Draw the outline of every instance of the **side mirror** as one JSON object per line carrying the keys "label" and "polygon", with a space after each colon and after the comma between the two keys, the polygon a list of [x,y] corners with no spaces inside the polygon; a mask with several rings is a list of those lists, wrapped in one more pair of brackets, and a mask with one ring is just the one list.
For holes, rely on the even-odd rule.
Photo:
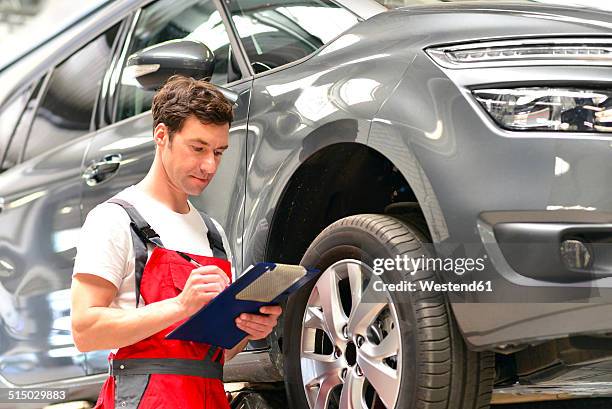
{"label": "side mirror", "polygon": [[155,90],[162,86],[169,77],[175,74],[179,74],[198,79],[209,78],[213,75],[215,63],[214,53],[203,43],[193,40],[180,39],[165,42],[148,47],[133,54],[128,57],[124,75],[127,75],[146,90]]}

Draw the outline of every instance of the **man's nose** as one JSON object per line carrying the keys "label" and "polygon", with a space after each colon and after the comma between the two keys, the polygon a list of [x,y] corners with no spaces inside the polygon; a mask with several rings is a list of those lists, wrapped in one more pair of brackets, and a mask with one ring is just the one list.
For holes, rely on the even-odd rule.
{"label": "man's nose", "polygon": [[204,173],[212,174],[215,173],[217,165],[214,154],[213,152],[212,152],[208,154],[201,160],[200,165],[200,170]]}

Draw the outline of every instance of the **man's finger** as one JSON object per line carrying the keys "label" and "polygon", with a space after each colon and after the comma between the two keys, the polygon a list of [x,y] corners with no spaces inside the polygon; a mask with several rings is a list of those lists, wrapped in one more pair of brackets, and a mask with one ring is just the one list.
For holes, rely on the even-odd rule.
{"label": "man's finger", "polygon": [[207,283],[203,284],[199,284],[193,287],[199,292],[214,292],[219,293],[224,290],[224,288],[221,283]]}
{"label": "man's finger", "polygon": [[237,326],[241,329],[251,334],[253,332],[269,333],[272,329],[272,327],[254,322],[237,319]]}
{"label": "man's finger", "polygon": [[247,326],[247,327],[259,330],[266,331],[271,331],[277,324],[277,320],[268,318],[261,320],[265,317],[257,317],[256,316],[257,320],[243,319],[239,317],[236,319],[236,323]]}
{"label": "man's finger", "polygon": [[253,340],[257,340],[266,338],[269,334],[270,333],[265,333],[247,330],[248,329],[241,329],[243,328],[240,329],[247,333],[249,339]]}
{"label": "man's finger", "polygon": [[245,321],[250,321],[255,322],[266,325],[275,325],[276,321],[276,317],[270,315],[270,316],[266,315],[264,316],[260,315],[243,313],[238,317],[241,319]]}
{"label": "man's finger", "polygon": [[221,277],[217,275],[211,274],[207,275],[194,275],[191,279],[192,283],[199,283],[197,284],[204,283],[211,283],[216,282],[220,283],[224,285],[229,285],[228,282]]}
{"label": "man's finger", "polygon": [[279,316],[282,312],[282,308],[279,306],[264,306],[260,308],[260,312],[264,314],[274,315]]}
{"label": "man's finger", "polygon": [[238,321],[240,326],[249,330],[263,332],[270,331],[272,327],[254,322],[247,321],[241,320],[243,321]]}
{"label": "man's finger", "polygon": [[198,274],[203,276],[216,274],[217,275],[221,277],[225,281],[229,284],[230,280],[227,274],[221,269],[217,266],[211,265],[207,265],[209,266],[205,266],[199,267],[191,271],[191,275],[193,275]]}
{"label": "man's finger", "polygon": [[207,266],[197,267],[191,270],[191,275],[198,274],[208,274],[213,272],[218,269],[220,268],[214,265],[209,265]]}

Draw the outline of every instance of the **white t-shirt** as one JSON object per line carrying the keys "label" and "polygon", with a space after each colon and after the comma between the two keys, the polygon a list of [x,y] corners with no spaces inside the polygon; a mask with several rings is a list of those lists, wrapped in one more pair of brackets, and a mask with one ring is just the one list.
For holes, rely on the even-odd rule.
{"label": "white t-shirt", "polygon": [[[89,212],[80,233],[73,273],[73,278],[76,273],[94,274],[111,282],[119,291],[109,307],[127,309],[136,308],[135,285],[135,259],[131,236],[130,219],[127,213],[121,206],[111,203],[101,203]],[[204,256],[212,256],[212,251],[207,238],[208,229],[196,208],[188,201],[190,211],[186,214],[177,213],[144,192],[136,186],[129,186],[114,197],[130,202],[157,233],[166,248]],[[231,262],[231,256],[228,244],[221,226],[214,222],[224,241],[224,247]],[[152,245],[148,245],[148,255],[152,253]],[[144,305],[144,300],[140,297],[139,307]]]}

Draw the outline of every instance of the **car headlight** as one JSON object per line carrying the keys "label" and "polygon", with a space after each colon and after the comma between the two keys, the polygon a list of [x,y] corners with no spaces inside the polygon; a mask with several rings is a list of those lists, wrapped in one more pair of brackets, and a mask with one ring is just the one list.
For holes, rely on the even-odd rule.
{"label": "car headlight", "polygon": [[589,90],[573,88],[544,88],[526,87],[509,89],[482,89],[473,91],[474,97],[500,127],[510,130],[519,131],[531,130],[538,131],[610,132],[612,132],[612,91]]}
{"label": "car headlight", "polygon": [[608,66],[612,65],[612,41],[608,38],[547,38],[545,39],[528,39],[497,41],[488,41],[464,44],[432,47],[425,50],[428,55],[440,66],[451,69],[469,69],[491,67],[530,66],[565,66],[569,65]]}

